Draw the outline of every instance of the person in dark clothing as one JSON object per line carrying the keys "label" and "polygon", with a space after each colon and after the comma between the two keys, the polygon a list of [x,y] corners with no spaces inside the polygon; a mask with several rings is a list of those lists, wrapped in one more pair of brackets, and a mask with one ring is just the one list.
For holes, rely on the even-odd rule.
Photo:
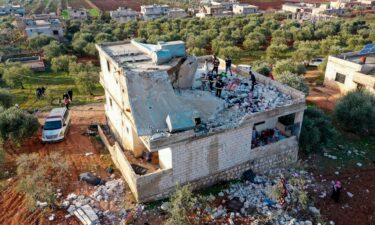
{"label": "person in dark clothing", "polygon": [[41,89],[39,86],[37,89],[36,87],[36,92],[35,92],[37,99],[40,99],[42,95],[41,93]]}
{"label": "person in dark clothing", "polygon": [[63,94],[63,99],[68,98],[69,98],[69,95],[66,93]]}
{"label": "person in dark clothing", "polygon": [[69,97],[70,101],[74,100],[72,99],[73,95],[73,93],[72,89],[69,89],[67,93]]}
{"label": "person in dark clothing", "polygon": [[64,104],[69,111],[70,100],[66,95],[64,98]]}
{"label": "person in dark clothing", "polygon": [[254,74],[251,70],[249,73],[251,81],[252,81],[251,91],[254,91],[254,87],[257,83],[256,84],[256,79]]}
{"label": "person in dark clothing", "polygon": [[231,67],[232,63],[232,59],[228,57],[227,57],[225,61],[226,65],[226,70],[225,71],[228,75],[228,69],[230,71],[230,75],[232,76],[232,74],[233,76]]}
{"label": "person in dark clothing", "polygon": [[215,56],[214,55],[213,62],[213,68],[212,72],[216,72],[216,75],[218,75],[218,70],[220,63],[219,59]]}
{"label": "person in dark clothing", "polygon": [[342,188],[341,183],[340,181],[336,181],[333,185],[333,189],[332,196],[333,200],[337,203],[339,202],[340,194]]}
{"label": "person in dark clothing", "polygon": [[41,95],[44,96],[45,96],[45,93],[46,89],[43,85],[41,88]]}
{"label": "person in dark clothing", "polygon": [[215,89],[216,87],[216,96],[220,98],[221,96],[222,90],[224,86],[224,84],[221,78],[219,77],[217,81],[216,82]]}
{"label": "person in dark clothing", "polygon": [[209,72],[208,75],[208,79],[210,91],[214,90],[213,89],[214,78],[212,72]]}

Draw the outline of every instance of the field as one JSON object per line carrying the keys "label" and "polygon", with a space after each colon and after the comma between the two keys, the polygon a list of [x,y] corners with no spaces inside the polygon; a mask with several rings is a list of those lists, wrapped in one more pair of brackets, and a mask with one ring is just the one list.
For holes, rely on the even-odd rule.
{"label": "field", "polygon": [[103,11],[114,10],[121,6],[125,6],[129,8],[131,8],[135,10],[140,11],[140,7],[142,4],[143,3],[142,0],[138,1],[128,0],[108,0],[104,1],[100,0],[86,0],[89,1],[101,10]]}
{"label": "field", "polygon": [[[11,92],[15,97],[14,101],[22,107],[31,110],[46,110],[60,105],[59,100],[66,91],[71,88],[73,91],[73,100],[72,105],[80,105],[88,103],[98,102],[95,97],[91,96],[88,94],[79,92],[74,82],[74,79],[68,75],[64,73],[57,73],[50,71],[40,73],[35,73],[29,77],[26,78],[24,84],[25,89],[18,88],[16,89],[11,89]],[[35,96],[35,88],[44,86],[47,89],[46,96],[41,98],[42,99],[37,100]],[[98,96],[103,95],[103,90],[98,83],[94,94]]]}
{"label": "field", "polygon": [[299,2],[314,3],[329,2],[329,0],[288,0],[240,0],[241,3],[247,3],[252,4],[258,6],[262,10],[281,9],[282,4],[286,3],[287,2]]}

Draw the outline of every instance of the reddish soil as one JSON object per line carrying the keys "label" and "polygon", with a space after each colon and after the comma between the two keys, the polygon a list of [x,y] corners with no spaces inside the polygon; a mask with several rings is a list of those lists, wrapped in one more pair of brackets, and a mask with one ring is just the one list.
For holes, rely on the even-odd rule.
{"label": "reddish soil", "polygon": [[99,0],[87,0],[90,1],[100,9],[100,10],[105,11],[114,10],[121,6],[125,6],[134,10],[139,11],[140,11],[140,7],[142,4],[142,0],[137,1],[131,0],[105,0],[107,1]]}
{"label": "reddish soil", "polygon": [[[60,151],[66,158],[69,164],[69,174],[66,175],[69,182],[61,185],[64,199],[70,192],[81,193],[88,193],[94,189],[83,182],[78,181],[79,174],[83,172],[92,171],[102,178],[106,179],[109,175],[105,172],[105,168],[111,163],[103,158],[103,154],[109,154],[98,141],[83,134],[90,123],[104,123],[105,120],[103,104],[90,105],[72,108],[72,123],[67,138],[62,142],[54,144],[42,144],[39,138],[40,134],[25,143],[17,150],[12,150],[7,148],[8,169],[14,168],[14,160],[20,154],[24,153],[37,152],[42,156],[47,155],[52,152]],[[14,225],[23,224],[80,224],[74,216],[67,219],[64,218],[65,212],[61,210],[53,212],[57,215],[57,219],[52,222],[48,221],[49,212],[38,210],[30,212],[26,209],[24,195],[16,193],[15,189],[17,182],[17,178],[13,177],[10,181],[6,189],[0,192],[0,224]],[[38,117],[42,123],[47,113],[40,113]],[[88,156],[84,154],[92,152],[92,155]]]}
{"label": "reddish soil", "polygon": [[69,6],[73,8],[73,9],[78,8],[86,8],[88,9],[92,7],[85,1],[87,0],[62,0],[66,2],[67,2],[67,6]]}
{"label": "reddish soil", "polygon": [[[301,0],[241,0],[240,2],[243,3],[247,3],[258,6],[262,10],[277,10],[282,8],[282,4],[289,2],[295,2],[299,3]],[[302,2],[311,3],[316,3],[329,2],[329,0],[303,0],[302,1]]]}
{"label": "reddish soil", "polygon": [[[334,172],[327,173],[317,177],[317,180],[323,180],[325,185],[325,191],[327,191],[327,196],[323,199],[318,197],[321,189],[312,195],[316,203],[316,207],[319,208],[321,213],[328,221],[332,220],[337,225],[375,225],[375,183],[373,178],[375,177],[375,167],[368,167],[370,168],[358,169],[352,169],[342,172],[338,175],[335,175]],[[343,189],[341,190],[340,203],[335,203],[330,197],[332,189],[330,182],[335,179],[342,181]],[[351,198],[347,195],[347,191],[355,195]]]}
{"label": "reddish soil", "polygon": [[323,110],[327,112],[331,112],[333,111],[337,101],[341,96],[341,95],[340,91],[329,87],[315,85],[316,80],[319,78],[320,74],[321,73],[317,70],[309,70],[305,75],[306,81],[307,81],[310,88],[309,95],[306,99],[307,101],[316,105]]}

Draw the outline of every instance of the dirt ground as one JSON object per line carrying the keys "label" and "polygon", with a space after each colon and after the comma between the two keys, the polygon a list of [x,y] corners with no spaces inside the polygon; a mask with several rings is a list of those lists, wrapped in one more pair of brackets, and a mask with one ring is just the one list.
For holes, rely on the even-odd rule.
{"label": "dirt ground", "polygon": [[264,10],[277,10],[282,8],[282,4],[286,3],[287,2],[294,2],[298,3],[301,2],[312,3],[316,3],[329,2],[329,0],[287,0],[240,0],[241,3],[247,3],[259,6],[259,9]]}
{"label": "dirt ground", "polygon": [[142,5],[142,1],[140,0],[136,1],[132,0],[105,0],[107,1],[99,0],[89,0],[101,10],[103,11],[114,10],[121,6],[125,6],[134,10],[139,11],[140,11],[140,6]]}
{"label": "dirt ground", "polygon": [[[319,197],[320,191],[313,193],[313,197],[316,204],[315,205],[320,211],[323,216],[329,221],[334,221],[336,225],[375,225],[375,183],[373,178],[375,177],[375,166],[361,169],[357,168],[341,171],[339,175],[335,175],[333,170],[329,172],[325,171],[325,174],[320,174],[316,176],[316,179],[322,181],[325,185],[325,191],[327,191],[327,196],[323,199]],[[332,189],[331,184],[331,180],[340,180],[344,189],[341,190],[340,203],[335,203],[331,198]],[[353,197],[348,196],[347,192],[353,193]]]}
{"label": "dirt ground", "polygon": [[306,98],[307,102],[312,103],[316,105],[323,110],[327,112],[331,112],[333,111],[337,101],[342,96],[340,92],[338,90],[320,85],[315,84],[316,80],[320,77],[320,72],[317,70],[310,70],[305,74],[305,78],[308,83],[310,89],[309,94],[310,95]]}
{"label": "dirt ground", "polygon": [[[71,109],[72,115],[72,121],[67,138],[62,142],[54,144],[42,144],[39,138],[40,134],[23,144],[19,150],[6,149],[9,169],[14,169],[14,160],[18,155],[23,153],[38,152],[41,156],[46,155],[52,152],[60,151],[66,157],[70,167],[67,175],[70,182],[61,186],[64,199],[71,191],[77,194],[84,193],[89,193],[93,188],[78,180],[79,174],[83,172],[91,171],[104,179],[108,178],[109,174],[104,171],[111,164],[108,153],[97,139],[83,135],[88,125],[92,123],[105,123],[104,109],[103,104],[93,104],[79,107],[74,107]],[[16,193],[15,188],[17,181],[15,177],[10,179],[7,188],[0,193],[0,224],[14,225],[41,224],[80,224],[76,218],[77,217],[63,218],[67,214],[63,211],[52,212],[57,215],[57,219],[52,222],[48,221],[49,212],[38,210],[29,213],[25,206],[25,198],[20,194]],[[42,124],[47,113],[39,113],[38,116]],[[129,192],[125,194],[131,196]],[[130,191],[127,188],[126,192]],[[85,155],[88,153],[92,155]]]}

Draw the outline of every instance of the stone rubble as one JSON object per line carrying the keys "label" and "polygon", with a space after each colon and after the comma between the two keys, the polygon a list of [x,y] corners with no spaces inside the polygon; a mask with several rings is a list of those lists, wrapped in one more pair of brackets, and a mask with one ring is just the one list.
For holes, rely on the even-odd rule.
{"label": "stone rubble", "polygon": [[[124,209],[122,205],[124,201],[124,181],[121,179],[113,179],[108,181],[103,185],[96,186],[92,194],[88,196],[71,193],[62,201],[61,206],[62,208],[66,208],[68,213],[64,218],[68,218],[73,215],[77,217],[83,224],[88,225],[93,225],[100,224],[100,218],[106,219],[110,221],[115,224],[119,224],[124,223],[127,217],[128,212]],[[110,207],[111,205],[110,210],[102,208],[101,202],[109,203]],[[117,206],[119,207],[112,207]],[[111,176],[113,178],[115,177]]]}
{"label": "stone rubble", "polygon": [[[248,181],[231,184],[228,188],[217,194],[217,196],[208,196],[207,201],[214,202],[218,198],[223,199],[222,204],[217,207],[212,208],[206,208],[205,211],[208,212],[212,219],[215,220],[228,218],[235,219],[235,217],[247,217],[257,215],[262,215],[272,219],[272,224],[279,225],[313,225],[311,221],[315,215],[320,215],[320,210],[312,205],[309,205],[306,212],[310,212],[311,220],[298,220],[298,213],[304,208],[297,202],[296,195],[298,188],[287,182],[286,186],[288,191],[288,194],[286,198],[286,204],[294,204],[293,211],[287,211],[283,210],[283,206],[277,203],[277,199],[273,199],[269,193],[273,186],[278,183],[278,179],[271,179],[265,176],[256,176],[254,179],[254,183]],[[292,171],[291,176],[298,178],[303,178],[306,182],[304,187],[314,187],[313,181],[314,179],[311,174],[304,171]],[[240,204],[242,204],[242,208],[236,213],[228,211],[231,207],[229,205],[231,200],[235,200]],[[276,175],[280,173],[272,173]]]}

